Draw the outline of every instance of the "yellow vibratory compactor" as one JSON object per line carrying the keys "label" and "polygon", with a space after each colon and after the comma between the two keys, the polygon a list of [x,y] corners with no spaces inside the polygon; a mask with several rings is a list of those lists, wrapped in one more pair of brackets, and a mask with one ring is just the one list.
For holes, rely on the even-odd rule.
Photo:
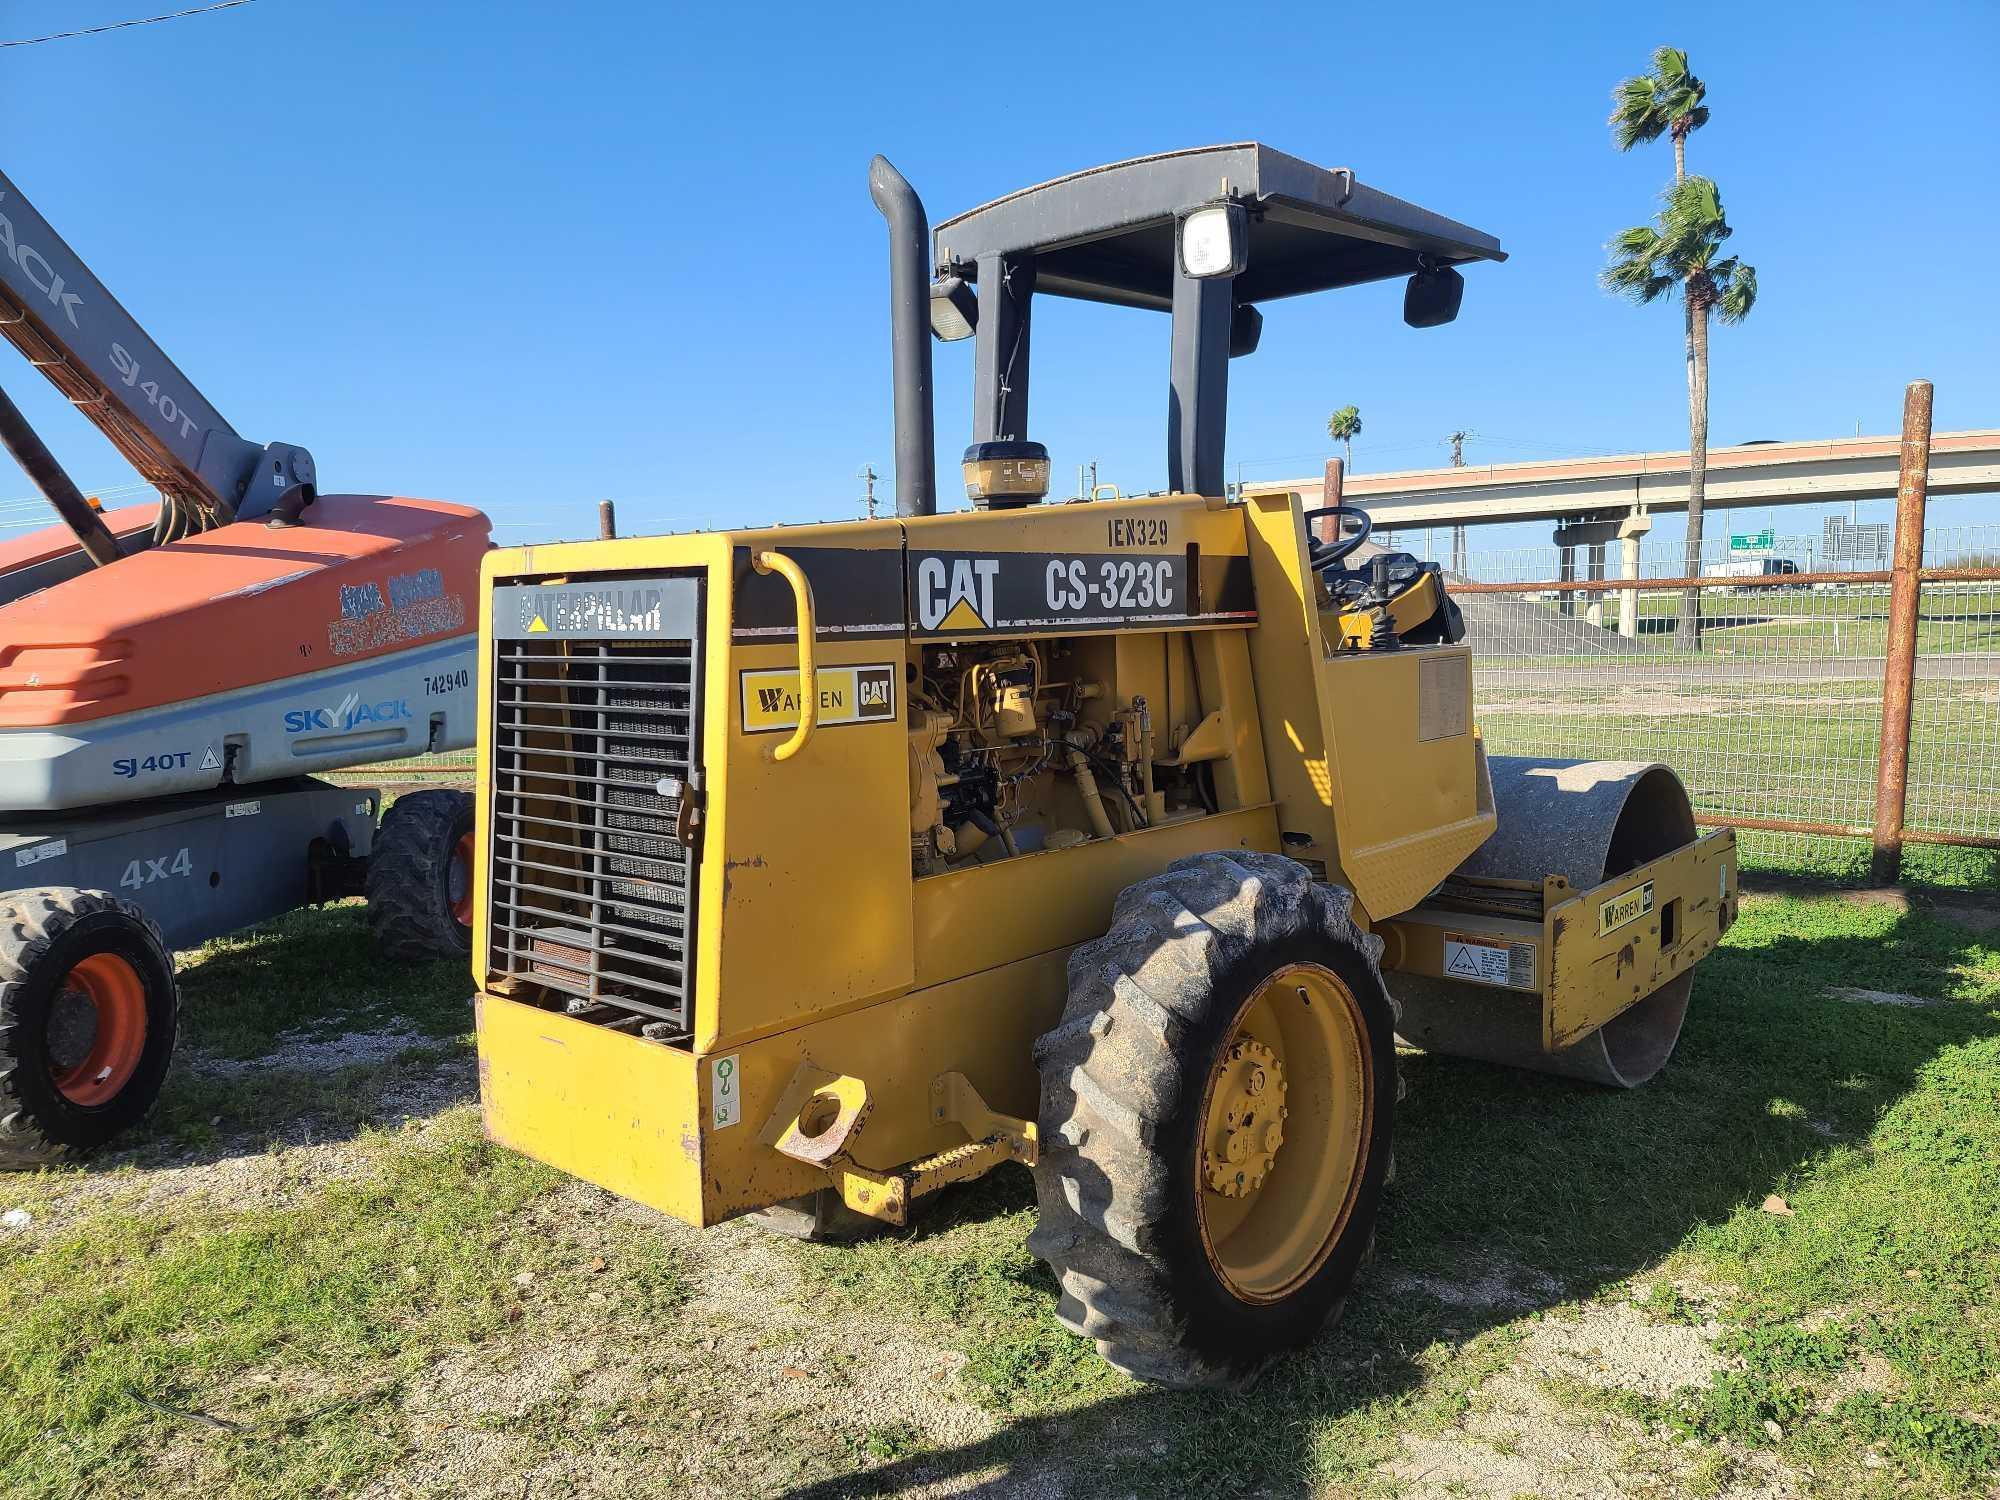
{"label": "yellow vibratory compactor", "polygon": [[[910,185],[878,157],[870,187],[891,228],[898,508],[895,518],[519,548],[488,554],[480,629],[478,1026],[484,1119],[492,1138],[697,1226],[752,1212],[801,1234],[907,1221],[918,1198],[1013,1160],[1033,1168],[1041,1218],[1030,1243],[1060,1278],[1058,1317],[1124,1371],[1173,1386],[1238,1382],[1336,1313],[1367,1250],[1391,1161],[1398,1033],[1417,1046],[1628,1087],[1650,1078],[1675,1046],[1695,965],[1728,927],[1737,904],[1733,833],[1697,834],[1683,786],[1664,766],[1487,757],[1474,722],[1471,654],[1439,569],[1393,551],[1364,556],[1365,512],[1303,510],[1296,494],[1224,499],[1223,440],[1229,361],[1255,350],[1266,299],[1406,276],[1405,321],[1423,328],[1456,315],[1463,263],[1504,258],[1491,237],[1260,145],[1154,155],[1055,180],[929,228]],[[1171,312],[1168,492],[1105,503],[1047,504],[1049,456],[1027,437],[1032,307],[1051,295]],[[975,339],[974,441],[965,454],[970,510],[936,513],[930,339]]]}

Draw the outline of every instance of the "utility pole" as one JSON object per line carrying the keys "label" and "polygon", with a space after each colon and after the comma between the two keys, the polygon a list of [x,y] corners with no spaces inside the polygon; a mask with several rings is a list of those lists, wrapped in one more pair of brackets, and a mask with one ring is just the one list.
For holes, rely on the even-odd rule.
{"label": "utility pole", "polygon": [[871,464],[865,464],[856,476],[864,480],[866,486],[865,501],[866,516],[870,519],[876,518],[875,484],[878,477]]}
{"label": "utility pole", "polygon": [[[1461,577],[1465,576],[1468,566],[1467,528],[1463,523],[1453,525],[1451,533],[1451,573]],[[1451,467],[1466,467],[1463,449],[1466,440],[1477,435],[1462,429],[1451,432],[1447,439],[1451,446]]]}

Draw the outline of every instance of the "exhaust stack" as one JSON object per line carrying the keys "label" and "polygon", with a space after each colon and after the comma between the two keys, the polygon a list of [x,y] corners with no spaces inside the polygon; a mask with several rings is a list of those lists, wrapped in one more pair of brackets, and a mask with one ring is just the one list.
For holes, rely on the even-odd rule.
{"label": "exhaust stack", "polygon": [[925,210],[915,190],[886,158],[878,154],[870,164],[870,197],[888,222],[890,243],[897,515],[905,517],[936,514],[934,414],[932,404],[932,357],[929,321],[929,227]]}

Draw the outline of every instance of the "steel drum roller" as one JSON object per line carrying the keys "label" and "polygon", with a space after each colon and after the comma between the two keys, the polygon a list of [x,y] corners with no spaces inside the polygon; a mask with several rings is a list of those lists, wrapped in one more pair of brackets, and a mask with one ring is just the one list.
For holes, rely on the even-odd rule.
{"label": "steel drum roller", "polygon": [[[1455,872],[1474,878],[1522,880],[1558,873],[1583,892],[1694,840],[1697,833],[1689,797],[1675,772],[1659,763],[1555,760],[1539,757],[1491,756],[1489,763],[1499,825],[1496,833]],[[1402,1006],[1401,1036],[1411,1044],[1432,1051],[1628,1088],[1649,1080],[1671,1056],[1685,1016],[1692,982],[1691,971],[1672,979],[1581,1041],[1553,1055],[1542,1048],[1542,997],[1463,982],[1399,975],[1394,989]]]}

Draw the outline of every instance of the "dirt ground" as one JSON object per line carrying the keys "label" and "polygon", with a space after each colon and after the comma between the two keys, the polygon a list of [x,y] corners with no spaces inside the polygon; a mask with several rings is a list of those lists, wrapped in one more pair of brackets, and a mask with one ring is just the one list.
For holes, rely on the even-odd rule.
{"label": "dirt ground", "polygon": [[[741,1221],[701,1232],[480,1144],[475,1062],[448,997],[379,1004],[357,991],[344,1014],[375,1018],[260,1033],[241,1015],[177,1061],[154,1132],[81,1168],[0,1180],[0,1376],[17,1387],[0,1416],[0,1493],[447,1496],[923,1497],[1388,1496],[1569,1500],[1603,1496],[2000,1496],[1994,1359],[1992,1182],[1971,1166],[2000,1136],[1989,1071],[2000,1058],[2000,963],[1989,900],[1896,901],[1759,891],[1715,966],[1676,1069],[1649,1089],[1619,1096],[1411,1054],[1395,1197],[1342,1325],[1241,1394],[1164,1394],[1125,1380],[1053,1323],[1049,1278],[1024,1249],[1033,1196],[1008,1174],[942,1195],[925,1225],[856,1247],[798,1246]],[[255,993],[292,943],[221,954],[190,973],[211,1004]],[[69,1353],[52,1362],[6,1328],[53,1294]],[[285,1273],[294,1246],[326,1278],[359,1257],[367,1278],[330,1294]],[[326,917],[306,971],[332,966],[366,936]],[[276,1327],[242,1296],[286,1300]]]}
{"label": "dirt ground", "polygon": [[[798,1458],[851,1447],[856,1430],[893,1433],[917,1455],[898,1464],[894,1488],[852,1490],[920,1497],[974,1495],[1001,1500],[1080,1500],[1099,1492],[1064,1450],[1064,1422],[1051,1424],[1037,1453],[993,1445],[1005,1422],[956,1379],[967,1357],[919,1326],[860,1325],[830,1311],[788,1246],[744,1221],[699,1232],[573,1181],[539,1200],[521,1234],[555,1229],[581,1247],[633,1230],[666,1240],[683,1258],[692,1286],[670,1329],[636,1326],[619,1319],[615,1289],[583,1293],[582,1317],[523,1318],[517,1333],[473,1347],[444,1350],[402,1388],[395,1402],[415,1442],[361,1493],[371,1497],[656,1494],[735,1500],[744,1495],[848,1494],[841,1481],[798,1481],[826,1465]],[[1390,1294],[1423,1295],[1465,1312],[1469,1326],[1520,1317],[1522,1332],[1510,1360],[1469,1392],[1461,1418],[1436,1430],[1407,1433],[1376,1475],[1381,1492],[1418,1497],[1575,1497],[1695,1493],[1781,1498],[1801,1493],[1794,1476],[1769,1455],[1736,1454],[1721,1479],[1636,1419],[1551,1395],[1551,1389],[1633,1390],[1662,1397],[1710,1378],[1715,1326],[1652,1325],[1627,1297],[1544,1313],[1558,1291],[1541,1272],[1499,1261],[1473,1261],[1450,1276],[1371,1270]],[[107,1205],[172,1221],[221,1210],[306,1204],[333,1182],[375,1169],[379,1152],[326,1122],[304,1115],[188,1152],[157,1143],[103,1157],[90,1172],[51,1177],[24,1225],[7,1232],[15,1248],[56,1237]],[[371,1108],[399,1131],[398,1149],[417,1149],[476,1110],[475,1070],[463,1054],[382,1085]],[[415,1038],[393,1028],[328,1041],[289,1037],[256,1064],[194,1056],[179,1064],[196,1074],[231,1076],[251,1068],[322,1074],[397,1057]],[[218,1477],[208,1452],[217,1434],[195,1419],[177,1427],[155,1473]],[[1121,1419],[1116,1442],[1127,1450],[1164,1452],[1170,1429]],[[298,1373],[261,1367],[242,1377],[251,1386],[299,1381]],[[550,1424],[597,1434],[588,1444],[554,1438]],[[523,1274],[518,1293],[531,1306],[543,1291]]]}

